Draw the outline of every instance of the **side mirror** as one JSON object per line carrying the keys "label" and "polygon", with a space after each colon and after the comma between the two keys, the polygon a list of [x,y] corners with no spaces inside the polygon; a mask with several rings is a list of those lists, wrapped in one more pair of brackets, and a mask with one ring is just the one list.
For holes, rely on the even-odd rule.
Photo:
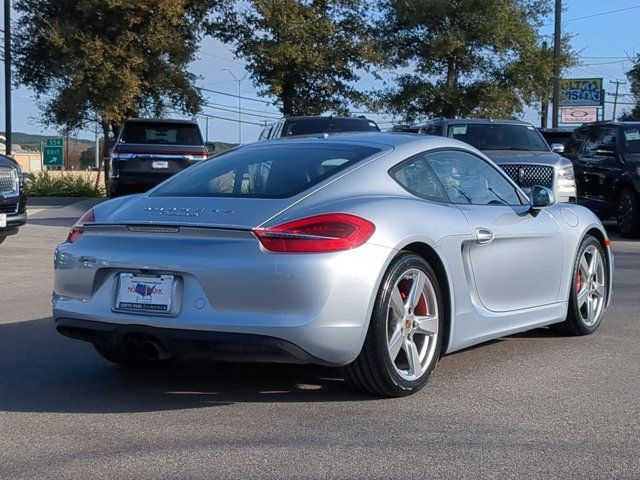
{"label": "side mirror", "polygon": [[205,147],[207,150],[209,154],[213,154],[213,153],[216,149],[215,143],[213,142],[205,142]]}
{"label": "side mirror", "polygon": [[551,206],[556,203],[555,198],[553,192],[549,189],[545,187],[537,185],[535,185],[531,188],[530,195],[530,209],[532,212],[536,212],[543,208]]}
{"label": "side mirror", "polygon": [[550,147],[551,147],[551,151],[555,153],[564,153],[565,149],[565,147],[563,144],[559,143],[552,143]]}

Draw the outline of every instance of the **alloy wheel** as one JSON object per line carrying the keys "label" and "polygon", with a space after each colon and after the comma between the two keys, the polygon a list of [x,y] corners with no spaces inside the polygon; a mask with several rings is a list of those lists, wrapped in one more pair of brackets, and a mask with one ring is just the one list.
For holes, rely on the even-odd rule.
{"label": "alloy wheel", "polygon": [[604,262],[600,251],[593,245],[589,245],[582,254],[579,265],[575,285],[577,306],[581,320],[586,326],[591,327],[598,322],[604,309],[606,292]]}
{"label": "alloy wheel", "polygon": [[387,316],[387,345],[390,358],[397,373],[406,380],[417,380],[427,371],[435,353],[439,331],[439,316],[437,299],[434,287],[428,276],[421,270],[413,268],[406,271],[395,284],[390,298]]}

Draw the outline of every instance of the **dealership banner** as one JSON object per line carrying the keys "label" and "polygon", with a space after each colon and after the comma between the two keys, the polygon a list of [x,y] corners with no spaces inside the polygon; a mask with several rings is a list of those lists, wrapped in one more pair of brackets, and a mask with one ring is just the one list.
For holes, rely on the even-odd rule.
{"label": "dealership banner", "polygon": [[568,108],[561,108],[561,123],[566,124],[585,123],[598,121],[598,107],[570,107]]}
{"label": "dealership banner", "polygon": [[579,79],[562,79],[560,82],[560,98],[559,107],[565,107],[588,106],[604,106],[604,101],[603,78],[581,78]]}

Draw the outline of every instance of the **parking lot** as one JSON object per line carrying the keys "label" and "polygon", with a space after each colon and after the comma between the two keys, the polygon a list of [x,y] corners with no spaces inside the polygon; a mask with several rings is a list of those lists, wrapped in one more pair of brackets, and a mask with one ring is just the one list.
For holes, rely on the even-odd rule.
{"label": "parking lot", "polygon": [[590,337],[564,338],[542,329],[483,344],[443,358],[426,389],[408,398],[384,400],[370,398],[348,391],[338,371],[319,367],[188,363],[161,370],[126,371],[102,360],[90,345],[65,338],[55,332],[50,316],[53,250],[91,201],[74,204],[33,204],[30,223],[0,248],[0,478],[385,478],[401,476],[411,478],[638,478],[640,467],[640,338],[638,279],[640,268],[640,242],[622,241],[611,231],[616,261],[613,302],[599,331]]}

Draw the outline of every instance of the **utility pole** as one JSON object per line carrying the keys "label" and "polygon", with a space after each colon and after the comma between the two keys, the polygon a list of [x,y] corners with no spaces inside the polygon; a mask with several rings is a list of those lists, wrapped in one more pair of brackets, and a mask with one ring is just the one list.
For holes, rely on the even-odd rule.
{"label": "utility pole", "polygon": [[552,116],[552,128],[558,128],[560,85],[560,68],[561,46],[561,24],[562,4],[562,0],[555,0],[555,19],[554,42],[554,62],[553,85],[553,101]]}
{"label": "utility pole", "polygon": [[12,156],[12,113],[11,108],[12,104],[11,99],[11,65],[12,61],[11,42],[11,16],[10,18],[11,9],[10,0],[4,0],[4,56],[5,96],[5,126],[6,148],[6,156]]}
{"label": "utility pole", "polygon": [[612,118],[615,122],[616,117],[616,113],[618,97],[619,87],[620,85],[624,85],[627,83],[622,81],[616,80],[610,80],[610,83],[612,83],[616,85],[615,89],[614,100]]}
{"label": "utility pole", "polygon": [[239,125],[238,123],[239,128],[238,135],[238,144],[242,144],[242,119],[241,86],[242,82],[246,79],[247,75],[246,73],[242,78],[238,78],[230,69],[224,68],[223,70],[228,72],[238,84],[238,119]]}
{"label": "utility pole", "polygon": [[100,164],[99,161],[100,156],[99,147],[99,130],[98,113],[96,110],[95,123],[95,152],[94,161],[96,170],[99,171]]}

